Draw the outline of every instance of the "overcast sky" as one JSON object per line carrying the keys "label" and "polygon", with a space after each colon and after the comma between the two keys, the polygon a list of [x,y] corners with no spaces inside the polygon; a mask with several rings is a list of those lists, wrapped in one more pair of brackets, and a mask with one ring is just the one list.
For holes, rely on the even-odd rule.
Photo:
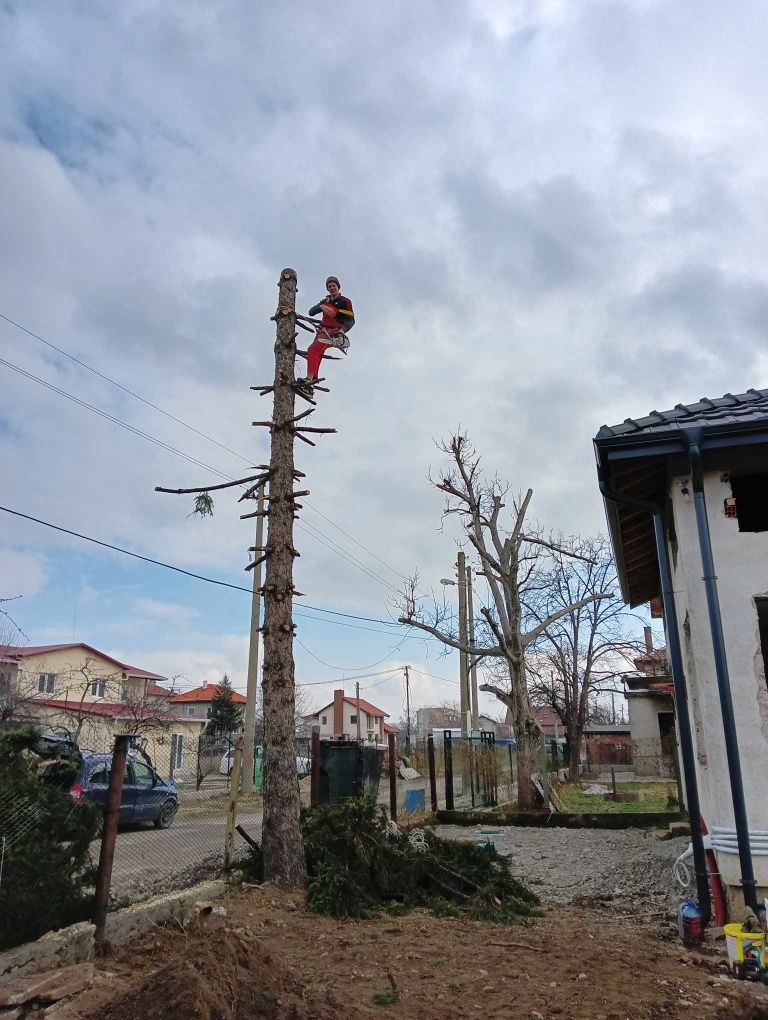
{"label": "overcast sky", "polygon": [[[248,387],[272,379],[276,282],[283,266],[296,267],[303,311],[323,295],[326,275],[337,274],[358,315],[348,359],[327,369],[333,392],[322,396],[314,422],[340,431],[296,452],[311,493],[299,539],[298,584],[309,604],[387,621],[397,579],[418,567],[427,588],[450,576],[456,535],[439,529],[442,502],[425,477],[441,461],[433,441],[462,424],[490,466],[518,488],[534,487],[534,514],[546,528],[591,535],[605,526],[590,443],[599,426],[692,400],[768,385],[766,251],[768,231],[765,45],[768,7],[760,3],[516,0],[257,3],[240,0],[138,0],[122,4],[0,2],[0,311],[226,447],[215,445],[0,319],[0,357],[206,465],[195,465],[1,364],[0,455],[2,505],[211,577],[249,586],[243,567],[254,535],[230,497],[220,496],[213,520],[187,520],[190,502],[154,493],[154,485],[194,485],[217,480],[210,468],[234,476],[266,456],[264,436],[249,423],[269,409]],[[0,596],[22,595],[12,613],[34,644],[79,639],[191,685],[229,673],[237,687],[245,686],[249,595],[184,578],[0,513]],[[339,678],[409,664],[444,680],[416,674],[416,704],[456,697],[456,660],[390,626],[309,614],[298,618],[297,675],[320,704]],[[361,680],[368,697],[398,717],[403,702],[400,672]]]}

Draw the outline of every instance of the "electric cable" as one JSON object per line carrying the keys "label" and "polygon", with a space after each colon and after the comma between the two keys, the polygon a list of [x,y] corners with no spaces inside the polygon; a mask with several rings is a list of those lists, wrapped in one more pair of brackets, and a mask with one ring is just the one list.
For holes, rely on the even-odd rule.
{"label": "electric cable", "polygon": [[[0,357],[0,364],[14,371],[28,379],[117,425],[130,433],[146,440],[194,465],[204,469],[227,481],[234,481],[233,476],[198,459],[144,431],[133,426],[129,423],[57,386]],[[396,592],[394,586],[385,581],[353,555],[347,552],[313,526],[299,523],[298,526],[335,554],[340,556],[351,565],[355,566],[384,586]],[[329,543],[337,546],[334,550]]]}
{"label": "electric cable", "polygon": [[[137,553],[115,545],[52,523],[4,506],[0,506],[0,511],[8,513],[12,515],[47,527],[60,532],[95,544],[130,557],[176,572],[195,579],[227,588],[252,594],[252,589],[229,582],[208,577]],[[371,622],[392,627],[402,626],[393,622],[364,616],[337,611],[305,604],[303,608],[356,620]]]}
{"label": "electric cable", "polygon": [[[125,393],[197,435],[229,453],[249,465],[252,459],[243,455],[225,444],[168,411],[106,374],[8,316],[0,312],[0,318],[39,342]],[[305,499],[303,504],[320,516],[349,539],[388,569],[401,580],[406,580],[403,575],[370,549],[343,529],[330,518]],[[29,375],[43,385],[49,385]]]}
{"label": "electric cable", "polygon": [[364,666],[346,667],[342,667],[328,662],[324,660],[311,651],[304,642],[296,636],[294,639],[311,657],[321,664],[333,669],[338,669],[344,671],[348,669],[368,669],[380,664],[400,649],[409,636],[407,633],[389,652],[377,661]]}

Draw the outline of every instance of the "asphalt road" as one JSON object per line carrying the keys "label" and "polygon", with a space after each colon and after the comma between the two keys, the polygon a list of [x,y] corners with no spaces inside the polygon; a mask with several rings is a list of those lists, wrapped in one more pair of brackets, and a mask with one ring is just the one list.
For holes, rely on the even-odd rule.
{"label": "asphalt road", "polygon": [[[185,819],[183,805],[170,828],[159,830],[150,825],[120,828],[116,841],[111,892],[114,899],[150,892],[155,893],[180,887],[179,879],[189,875],[191,881],[195,871],[223,856],[226,822],[224,810],[208,815],[191,815]],[[256,838],[260,838],[262,816],[260,809],[251,809],[238,813],[237,822]],[[245,846],[241,836],[235,834],[235,850],[242,850]],[[94,859],[98,860],[99,846],[97,841],[93,846]]]}

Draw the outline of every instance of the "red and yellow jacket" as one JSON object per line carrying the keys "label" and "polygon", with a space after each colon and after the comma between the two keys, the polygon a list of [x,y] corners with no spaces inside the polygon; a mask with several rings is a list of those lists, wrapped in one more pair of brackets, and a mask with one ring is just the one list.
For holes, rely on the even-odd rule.
{"label": "red and yellow jacket", "polygon": [[309,309],[309,315],[316,315],[322,313],[322,327],[329,329],[340,329],[347,333],[355,323],[353,307],[350,299],[340,294],[334,299],[327,295],[323,300]]}

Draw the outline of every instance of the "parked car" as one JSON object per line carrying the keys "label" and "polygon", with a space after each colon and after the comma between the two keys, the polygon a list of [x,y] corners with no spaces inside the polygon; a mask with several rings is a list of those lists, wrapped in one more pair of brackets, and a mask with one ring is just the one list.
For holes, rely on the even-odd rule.
{"label": "parked car", "polygon": [[[159,829],[166,829],[172,824],[179,807],[179,797],[174,780],[164,780],[154,769],[144,762],[129,756],[125,768],[119,818],[119,824],[151,822]],[[85,798],[106,807],[109,778],[112,760],[112,754],[93,754],[87,753],[82,755],[82,760],[69,790],[70,797],[76,803]],[[57,785],[61,780],[63,763],[56,759],[42,762],[38,767],[38,777],[45,782]]]}
{"label": "parked car", "polygon": [[[262,765],[263,745],[257,745],[254,750],[254,784],[257,788],[261,787],[263,779]],[[234,758],[234,748],[229,748],[222,756],[219,768],[220,775],[230,775]],[[309,757],[296,755],[296,766],[299,780],[310,774],[311,766]]]}

